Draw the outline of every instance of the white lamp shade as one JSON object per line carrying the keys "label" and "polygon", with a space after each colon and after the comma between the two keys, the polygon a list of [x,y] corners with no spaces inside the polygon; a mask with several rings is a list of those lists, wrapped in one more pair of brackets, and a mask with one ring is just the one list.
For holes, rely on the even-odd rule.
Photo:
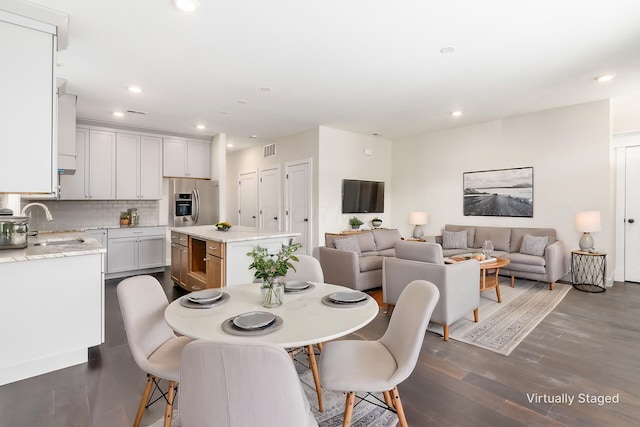
{"label": "white lamp shade", "polygon": [[581,212],[578,212],[575,217],[575,227],[576,231],[585,232],[589,233],[592,232],[596,232],[601,230],[601,224],[600,211],[585,211]]}
{"label": "white lamp shade", "polygon": [[409,215],[409,221],[408,219],[409,224],[414,225],[421,225],[428,224],[428,214],[425,212],[410,212]]}

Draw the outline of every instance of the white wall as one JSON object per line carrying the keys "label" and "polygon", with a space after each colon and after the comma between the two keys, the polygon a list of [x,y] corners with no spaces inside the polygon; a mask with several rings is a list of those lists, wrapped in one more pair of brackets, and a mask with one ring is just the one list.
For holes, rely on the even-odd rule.
{"label": "white wall", "polygon": [[[614,255],[614,168],[611,138],[610,102],[605,100],[530,114],[396,141],[393,146],[392,186],[393,202],[390,221],[399,224],[403,235],[410,235],[412,227],[407,224],[408,211],[424,210],[430,213],[430,223],[424,227],[425,235],[439,235],[444,224],[458,224],[556,228],[559,239],[563,241],[568,256],[571,249],[577,248],[580,233],[574,230],[573,221],[576,212],[584,210],[600,210],[602,218],[602,231],[593,235],[597,248],[610,254],[608,276],[613,275]],[[463,172],[520,167],[534,167],[534,218],[484,217],[463,216],[462,187]]]}
{"label": "white wall", "polygon": [[[319,160],[318,171],[320,184],[318,191],[318,241],[324,246],[324,232],[338,232],[349,228],[348,220],[353,214],[342,214],[342,179],[354,179],[378,181],[385,181],[385,212],[381,214],[354,214],[365,223],[362,227],[371,227],[370,220],[376,216],[380,217],[383,221],[383,227],[394,228],[397,224],[391,221],[390,209],[392,204],[391,191],[392,172],[391,174],[392,141],[380,137],[369,135],[363,135],[321,126],[320,131]],[[371,150],[371,155],[365,155],[365,149]]]}

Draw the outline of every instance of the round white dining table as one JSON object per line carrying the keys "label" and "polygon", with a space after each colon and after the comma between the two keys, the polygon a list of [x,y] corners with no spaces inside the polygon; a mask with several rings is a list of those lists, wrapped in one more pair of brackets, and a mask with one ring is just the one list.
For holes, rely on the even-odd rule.
{"label": "round white dining table", "polygon": [[[354,291],[349,288],[330,284],[311,282],[314,288],[299,292],[284,293],[283,305],[273,308],[264,308],[261,304],[260,284],[256,283],[231,286],[219,289],[231,296],[225,303],[208,308],[188,308],[180,305],[180,298],[169,304],[164,313],[165,318],[170,327],[178,333],[192,338],[228,342],[252,342],[269,343],[287,348],[307,346],[332,340],[341,337],[358,330],[373,320],[380,311],[377,302],[369,296],[366,304],[340,307],[334,307],[323,304],[322,298],[335,292]],[[262,335],[238,336],[225,332],[222,327],[222,323],[238,315],[253,311],[263,311],[271,313],[282,318],[283,324],[278,330]]]}

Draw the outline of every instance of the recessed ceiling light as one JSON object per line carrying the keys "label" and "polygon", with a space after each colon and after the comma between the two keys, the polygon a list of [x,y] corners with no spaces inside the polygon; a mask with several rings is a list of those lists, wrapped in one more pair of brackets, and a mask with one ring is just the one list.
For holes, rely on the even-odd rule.
{"label": "recessed ceiling light", "polygon": [[199,6],[199,1],[197,0],[173,0],[174,5],[179,9],[185,12],[194,12]]}
{"label": "recessed ceiling light", "polygon": [[231,143],[227,143],[227,147],[232,147],[235,146]]}
{"label": "recessed ceiling light", "polygon": [[199,124],[195,127],[200,130],[201,130],[205,129],[205,125],[201,124]]}
{"label": "recessed ceiling light", "polygon": [[454,117],[458,117],[462,115],[462,111],[456,110],[458,111],[454,111],[449,114]]}
{"label": "recessed ceiling light", "polygon": [[229,114],[228,112],[224,111],[220,111],[217,113],[221,115],[225,115]]}
{"label": "recessed ceiling light", "polygon": [[123,117],[124,115],[124,113],[120,111],[114,111],[112,114],[117,117]]}
{"label": "recessed ceiling light", "polygon": [[606,74],[604,75],[598,76],[593,79],[597,81],[598,82],[607,82],[612,80],[615,76],[615,74]]}
{"label": "recessed ceiling light", "polygon": [[267,86],[263,87],[262,87],[259,89],[263,92],[268,92],[272,90],[272,88]]}
{"label": "recessed ceiling light", "polygon": [[449,54],[454,52],[455,51],[455,47],[451,46],[447,46],[440,49],[440,53],[443,54]]}
{"label": "recessed ceiling light", "polygon": [[258,136],[254,134],[255,135],[250,135],[249,138],[256,139],[258,138]]}
{"label": "recessed ceiling light", "polygon": [[241,99],[236,102],[239,104],[248,104],[248,101],[243,99]]}
{"label": "recessed ceiling light", "polygon": [[127,87],[128,91],[132,92],[130,93],[134,93],[138,94],[142,92],[142,89],[138,86],[134,86],[132,85]]}

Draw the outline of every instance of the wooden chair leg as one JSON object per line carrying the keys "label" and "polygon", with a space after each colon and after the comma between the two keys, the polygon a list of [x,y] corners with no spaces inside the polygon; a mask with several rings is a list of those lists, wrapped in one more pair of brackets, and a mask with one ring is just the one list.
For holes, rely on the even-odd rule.
{"label": "wooden chair leg", "polygon": [[552,292],[553,288],[553,282],[549,282],[549,290],[551,290]]}
{"label": "wooden chair leg", "polygon": [[323,347],[323,343],[319,342],[321,343],[318,343],[316,344],[320,352],[322,352]]}
{"label": "wooden chair leg", "polygon": [[343,422],[343,427],[348,427],[350,426],[353,409],[355,400],[355,392],[348,392],[346,396],[345,410]]}
{"label": "wooden chair leg", "polygon": [[515,282],[515,278],[513,274],[511,277],[511,287],[514,288]]}
{"label": "wooden chair leg", "polygon": [[383,394],[385,402],[389,408],[394,408],[394,404],[389,391],[384,391]]}
{"label": "wooden chair leg", "polygon": [[447,325],[443,325],[443,331],[444,341],[448,341],[449,339],[449,326]]}
{"label": "wooden chair leg", "polygon": [[407,421],[404,413],[402,404],[400,399],[398,390],[396,385],[391,392],[392,399],[394,404],[399,421],[401,427],[408,427]]}
{"label": "wooden chair leg", "polygon": [[171,427],[171,425],[173,414],[173,404],[175,396],[175,391],[177,387],[177,381],[169,381],[169,388],[167,397],[168,401],[165,410],[164,423],[164,427]]}
{"label": "wooden chair leg", "polygon": [[475,323],[479,322],[479,308],[477,308],[473,310],[474,320]]}
{"label": "wooden chair leg", "polygon": [[308,345],[307,348],[310,368],[312,372],[318,398],[318,407],[320,412],[324,411],[323,407],[322,392],[321,386],[317,364],[315,356],[312,345]]}
{"label": "wooden chair leg", "polygon": [[147,374],[147,383],[144,390],[139,406],[134,422],[133,427],[139,427],[144,411],[147,402],[152,389],[154,376]]}

